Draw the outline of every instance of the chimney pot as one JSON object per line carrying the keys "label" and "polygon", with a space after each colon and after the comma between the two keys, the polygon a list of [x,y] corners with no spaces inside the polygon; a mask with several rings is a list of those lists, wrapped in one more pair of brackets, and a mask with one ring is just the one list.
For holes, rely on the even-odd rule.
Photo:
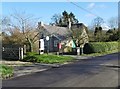
{"label": "chimney pot", "polygon": [[68,28],[71,29],[71,22],[69,17],[68,22]]}
{"label": "chimney pot", "polygon": [[43,22],[38,22],[38,26],[44,26]]}

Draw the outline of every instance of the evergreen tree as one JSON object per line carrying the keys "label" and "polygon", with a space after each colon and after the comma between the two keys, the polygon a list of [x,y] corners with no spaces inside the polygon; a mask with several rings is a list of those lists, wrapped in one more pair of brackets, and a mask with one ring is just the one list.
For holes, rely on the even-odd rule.
{"label": "evergreen tree", "polygon": [[100,41],[98,42],[103,41],[102,38],[102,27],[95,27],[94,35],[95,37],[95,41]]}
{"label": "evergreen tree", "polygon": [[62,14],[63,15],[60,15],[56,14],[52,16],[54,17],[51,18],[54,24],[57,25],[61,26],[64,25],[68,25],[68,19],[70,19],[71,23],[74,24],[78,23],[78,18],[77,20],[75,16],[72,12],[68,13],[67,11],[63,11]]}
{"label": "evergreen tree", "polygon": [[96,36],[99,30],[98,27],[95,27],[94,36]]}

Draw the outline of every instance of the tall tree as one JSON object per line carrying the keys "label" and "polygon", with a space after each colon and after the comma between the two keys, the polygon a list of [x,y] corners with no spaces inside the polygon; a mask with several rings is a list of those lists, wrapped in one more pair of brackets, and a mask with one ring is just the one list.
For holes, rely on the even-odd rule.
{"label": "tall tree", "polygon": [[63,11],[65,12],[62,12],[62,16],[63,22],[66,26],[68,22],[69,15],[67,11]]}
{"label": "tall tree", "polygon": [[72,27],[71,31],[72,35],[71,35],[73,40],[75,41],[77,47],[80,47],[82,52],[80,53],[83,53],[83,48],[85,44],[89,42],[89,39],[87,31],[87,27],[83,25],[82,24],[80,28],[74,27]]}
{"label": "tall tree", "polygon": [[99,31],[98,27],[95,27],[94,36],[96,36]]}
{"label": "tall tree", "polygon": [[62,24],[61,18],[63,17],[59,14],[54,14],[52,18],[51,17],[52,23],[57,25]]}
{"label": "tall tree", "polygon": [[16,12],[12,14],[9,19],[11,20],[7,21],[8,20],[5,21],[4,19],[3,22],[4,22],[8,21],[6,22],[9,24],[5,24],[8,26],[6,27],[8,28],[4,29],[8,31],[11,38],[15,38],[12,40],[16,43],[22,43],[20,44],[28,43],[29,47],[30,47],[30,51],[33,51],[33,45],[37,40],[37,36],[38,38],[39,33],[36,32],[35,25],[34,23],[36,22],[35,19],[36,18],[31,17],[33,16],[28,15],[24,12],[21,13],[19,12],[20,13]]}
{"label": "tall tree", "polygon": [[77,23],[78,23],[78,21],[75,17],[75,15],[71,12],[69,15],[69,17],[71,21],[72,24]]}
{"label": "tall tree", "polygon": [[104,20],[100,17],[96,17],[93,21],[94,28],[95,27],[101,27],[101,26],[104,22]]}
{"label": "tall tree", "polygon": [[63,15],[57,14],[53,15],[53,17],[51,19],[53,24],[61,26],[64,25],[68,25],[68,24],[69,20],[68,22],[69,18],[72,24],[78,23],[78,21],[75,16],[72,12],[68,13],[67,11],[63,11],[62,14]]}
{"label": "tall tree", "polygon": [[102,27],[95,27],[94,35],[95,37],[95,41],[102,41]]}

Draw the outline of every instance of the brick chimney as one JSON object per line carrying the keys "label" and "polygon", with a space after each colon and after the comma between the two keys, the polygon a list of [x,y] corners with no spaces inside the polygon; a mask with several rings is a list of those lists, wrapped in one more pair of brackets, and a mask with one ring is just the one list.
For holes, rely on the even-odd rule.
{"label": "brick chimney", "polygon": [[44,23],[42,22],[38,22],[38,28],[43,27],[44,27]]}

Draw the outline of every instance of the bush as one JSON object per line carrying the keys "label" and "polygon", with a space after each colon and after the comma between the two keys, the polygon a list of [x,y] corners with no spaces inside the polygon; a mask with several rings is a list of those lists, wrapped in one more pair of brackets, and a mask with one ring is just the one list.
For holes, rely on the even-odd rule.
{"label": "bush", "polygon": [[84,49],[83,49],[85,54],[96,53],[100,53],[110,51],[119,49],[118,48],[118,42],[93,42],[85,44]]}

